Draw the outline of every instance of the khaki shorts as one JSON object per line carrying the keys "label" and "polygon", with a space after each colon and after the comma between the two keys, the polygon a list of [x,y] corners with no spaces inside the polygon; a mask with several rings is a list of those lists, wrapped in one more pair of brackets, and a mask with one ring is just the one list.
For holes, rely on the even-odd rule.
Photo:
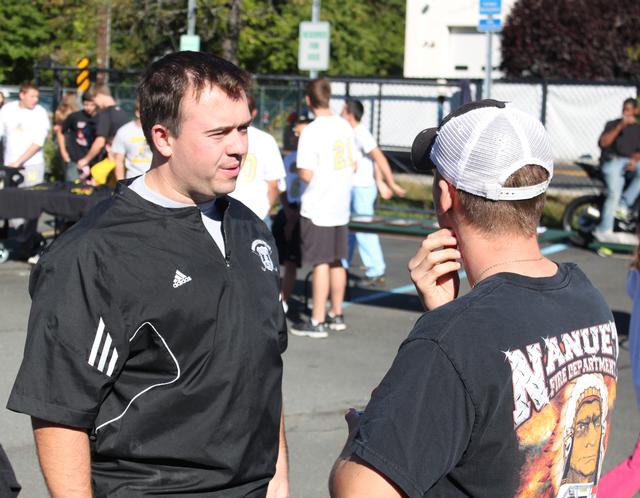
{"label": "khaki shorts", "polygon": [[305,265],[315,266],[319,264],[329,264],[334,262],[338,262],[348,257],[348,229],[347,225],[332,227],[327,227],[314,225],[308,218],[301,217],[300,225],[302,244],[302,258]]}

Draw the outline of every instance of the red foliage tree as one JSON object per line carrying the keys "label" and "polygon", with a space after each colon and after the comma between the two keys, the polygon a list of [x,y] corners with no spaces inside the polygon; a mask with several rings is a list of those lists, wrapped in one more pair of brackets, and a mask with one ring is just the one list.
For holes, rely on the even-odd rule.
{"label": "red foliage tree", "polygon": [[523,78],[567,79],[588,80],[640,80],[640,0],[518,0],[514,5],[505,23],[502,35],[502,69],[508,77]]}

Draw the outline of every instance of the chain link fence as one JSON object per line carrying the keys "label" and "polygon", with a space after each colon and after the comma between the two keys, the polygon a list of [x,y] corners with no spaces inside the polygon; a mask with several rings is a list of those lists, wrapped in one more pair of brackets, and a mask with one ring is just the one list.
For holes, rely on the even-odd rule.
{"label": "chain link fence", "polygon": [[[483,81],[479,80],[441,80],[346,78],[332,78],[332,93],[331,108],[338,114],[346,97],[360,99],[364,105],[363,121],[368,126],[381,148],[391,155],[395,164],[408,171],[408,153],[414,137],[424,128],[436,126],[444,116],[464,102],[481,98]],[[542,120],[551,136],[553,153],[557,162],[571,162],[584,155],[599,157],[598,138],[606,122],[620,116],[623,101],[628,97],[637,98],[639,90],[635,83],[623,82],[564,82],[495,80],[492,86],[492,98],[511,102]],[[258,109],[257,126],[272,134],[284,150],[291,149],[291,128],[297,117],[308,114],[303,93],[309,78],[300,76],[256,75],[253,93]],[[51,65],[34,67],[35,80],[51,84],[42,88],[41,97],[43,105],[53,111],[65,91],[74,91],[77,68]],[[139,71],[104,70],[90,67],[92,81],[106,73],[114,96],[125,110],[132,110]],[[17,96],[17,88],[4,89],[12,97]]]}

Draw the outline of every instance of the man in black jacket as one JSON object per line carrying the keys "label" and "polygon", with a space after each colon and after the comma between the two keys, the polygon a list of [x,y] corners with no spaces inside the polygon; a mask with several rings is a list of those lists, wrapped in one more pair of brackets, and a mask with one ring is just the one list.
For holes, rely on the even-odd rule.
{"label": "man in black jacket", "polygon": [[247,129],[251,121],[245,94],[251,77],[227,61],[205,53],[179,51],[151,64],[139,88],[142,127],[154,154],[150,171],[126,185],[122,182],[113,198],[104,202],[56,241],[34,269],[29,287],[33,299],[25,356],[7,407],[32,415],[40,464],[53,497],[135,497],[142,496],[255,497],[282,498],[288,496],[286,443],[282,423],[281,354],[286,347],[286,323],[279,297],[279,272],[274,240],[264,224],[247,207],[225,195],[233,191],[247,147]]}

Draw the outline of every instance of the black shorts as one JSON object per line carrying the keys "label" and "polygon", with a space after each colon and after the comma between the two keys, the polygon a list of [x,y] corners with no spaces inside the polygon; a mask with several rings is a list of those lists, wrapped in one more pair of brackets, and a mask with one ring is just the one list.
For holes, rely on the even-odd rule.
{"label": "black shorts", "polygon": [[348,229],[347,225],[332,227],[326,227],[314,225],[308,218],[301,217],[301,223],[302,253],[304,264],[314,266],[321,264],[329,264],[338,261],[347,259],[348,255]]}
{"label": "black shorts", "polygon": [[301,266],[301,249],[300,222],[298,221],[294,227],[291,239],[286,241],[284,229],[286,224],[286,215],[282,208],[275,216],[272,226],[272,232],[275,240],[279,255],[279,263],[281,265],[288,261],[293,262],[299,267]]}

